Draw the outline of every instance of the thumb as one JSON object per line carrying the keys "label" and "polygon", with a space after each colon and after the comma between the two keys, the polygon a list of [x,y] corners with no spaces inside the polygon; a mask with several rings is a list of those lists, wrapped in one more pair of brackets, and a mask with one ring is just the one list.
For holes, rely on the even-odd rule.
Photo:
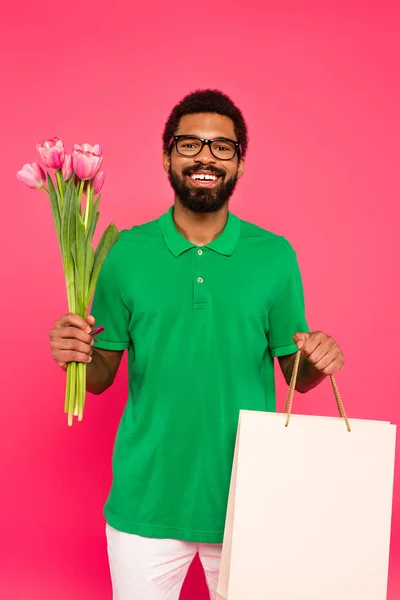
{"label": "thumb", "polygon": [[86,319],[87,322],[92,328],[94,324],[95,324],[96,320],[94,316],[90,315],[88,315]]}
{"label": "thumb", "polygon": [[304,344],[310,336],[310,333],[304,332],[296,332],[292,337],[293,340],[297,346],[299,350],[304,346]]}

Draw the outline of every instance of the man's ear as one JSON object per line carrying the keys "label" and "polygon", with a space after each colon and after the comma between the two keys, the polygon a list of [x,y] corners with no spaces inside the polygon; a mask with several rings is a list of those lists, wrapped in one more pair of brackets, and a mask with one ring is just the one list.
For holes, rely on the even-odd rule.
{"label": "man's ear", "polygon": [[238,166],[238,173],[237,177],[239,178],[243,175],[245,168],[245,159],[242,157],[241,156]]}
{"label": "man's ear", "polygon": [[170,169],[171,161],[171,157],[169,153],[163,152],[163,163],[164,169],[166,173],[169,173]]}

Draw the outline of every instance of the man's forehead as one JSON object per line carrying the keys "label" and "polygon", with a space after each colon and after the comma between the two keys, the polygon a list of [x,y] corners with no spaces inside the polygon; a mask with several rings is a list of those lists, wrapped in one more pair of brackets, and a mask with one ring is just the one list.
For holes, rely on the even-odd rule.
{"label": "man's forehead", "polygon": [[234,126],[233,121],[228,117],[214,113],[197,113],[195,114],[185,115],[181,118],[179,126],[176,132],[177,135],[188,134],[199,135],[197,136],[208,138],[218,137],[220,136],[235,139]]}

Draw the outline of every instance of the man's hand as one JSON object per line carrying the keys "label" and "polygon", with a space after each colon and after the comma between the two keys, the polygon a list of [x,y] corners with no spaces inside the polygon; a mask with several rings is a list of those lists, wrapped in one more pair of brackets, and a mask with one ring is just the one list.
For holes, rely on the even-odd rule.
{"label": "man's hand", "polygon": [[76,314],[70,312],[55,321],[53,329],[49,332],[50,342],[53,358],[64,371],[67,371],[67,363],[72,361],[86,363],[91,362],[93,352],[92,347],[94,341],[90,334],[92,328],[95,323],[95,318],[89,315],[86,320]]}
{"label": "man's hand", "polygon": [[330,376],[344,366],[344,357],[342,352],[335,340],[324,332],[317,331],[312,333],[302,332],[298,332],[293,335],[293,339],[302,354],[317,370],[325,375]]}

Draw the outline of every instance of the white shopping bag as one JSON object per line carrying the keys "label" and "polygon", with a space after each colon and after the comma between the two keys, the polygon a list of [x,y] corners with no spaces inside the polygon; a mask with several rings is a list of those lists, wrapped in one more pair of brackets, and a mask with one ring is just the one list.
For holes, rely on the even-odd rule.
{"label": "white shopping bag", "polygon": [[349,426],[333,376],[332,380],[341,418],[290,415],[299,358],[298,354],[287,402],[288,415],[254,411],[241,411],[239,421],[230,490],[217,599],[222,600],[386,600],[392,504],[396,427],[387,422],[352,419]]}

